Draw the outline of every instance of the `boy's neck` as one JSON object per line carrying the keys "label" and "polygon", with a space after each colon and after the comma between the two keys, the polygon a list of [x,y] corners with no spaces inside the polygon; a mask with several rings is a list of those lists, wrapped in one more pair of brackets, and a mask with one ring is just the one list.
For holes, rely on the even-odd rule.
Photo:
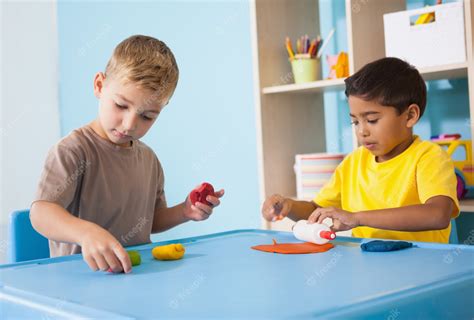
{"label": "boy's neck", "polygon": [[404,140],[399,144],[392,149],[391,151],[384,155],[380,156],[376,156],[375,159],[378,163],[387,161],[397,156],[405,151],[413,143],[416,138],[416,136],[412,134],[408,138]]}
{"label": "boy's neck", "polygon": [[104,131],[102,127],[98,122],[97,118],[90,123],[89,124],[89,125],[96,134],[100,136],[100,137],[104,139],[109,140]]}

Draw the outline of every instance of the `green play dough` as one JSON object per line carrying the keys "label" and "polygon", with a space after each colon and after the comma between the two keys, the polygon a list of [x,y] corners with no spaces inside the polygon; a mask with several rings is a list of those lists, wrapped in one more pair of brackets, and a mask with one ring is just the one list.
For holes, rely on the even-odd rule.
{"label": "green play dough", "polygon": [[140,265],[141,263],[141,257],[139,252],[137,251],[129,251],[127,252],[131,260],[132,266]]}

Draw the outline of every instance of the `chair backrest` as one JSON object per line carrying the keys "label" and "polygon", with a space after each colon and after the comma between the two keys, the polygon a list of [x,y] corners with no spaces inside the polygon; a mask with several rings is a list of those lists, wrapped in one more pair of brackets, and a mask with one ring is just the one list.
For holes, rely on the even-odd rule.
{"label": "chair backrest", "polygon": [[19,262],[29,260],[45,258],[49,258],[49,247],[48,240],[37,232],[32,226],[30,219],[30,210],[21,210],[19,211],[14,211],[10,216],[10,250],[9,259],[11,263]]}
{"label": "chair backrest", "polygon": [[450,244],[459,244],[458,234],[457,231],[457,227],[455,219],[451,219],[451,231],[449,241]]}

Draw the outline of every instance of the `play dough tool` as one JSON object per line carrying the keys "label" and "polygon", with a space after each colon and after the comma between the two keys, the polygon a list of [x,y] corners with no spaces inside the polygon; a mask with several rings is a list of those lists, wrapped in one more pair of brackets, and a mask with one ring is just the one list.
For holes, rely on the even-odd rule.
{"label": "play dough tool", "polygon": [[315,223],[313,224],[308,224],[307,220],[300,220],[293,226],[293,234],[298,240],[305,241],[317,244],[324,244],[336,238],[336,234],[327,226],[328,225]]}
{"label": "play dough tool", "polygon": [[183,245],[178,243],[179,244],[171,244],[160,246],[154,247],[152,250],[152,254],[155,259],[160,260],[176,260],[180,259],[184,256],[185,250],[184,246]]}
{"label": "play dough tool", "polygon": [[205,199],[210,195],[215,196],[214,190],[213,186],[209,183],[204,182],[197,188],[193,190],[190,194],[190,199],[192,204],[195,205],[196,202],[200,202],[209,205],[213,205]]}

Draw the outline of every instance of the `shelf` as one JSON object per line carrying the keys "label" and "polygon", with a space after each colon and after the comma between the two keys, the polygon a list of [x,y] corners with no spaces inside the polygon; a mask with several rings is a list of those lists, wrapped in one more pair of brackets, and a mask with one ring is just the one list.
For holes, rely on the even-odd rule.
{"label": "shelf", "polygon": [[418,69],[425,80],[451,79],[456,78],[462,78],[467,77],[468,64],[466,62],[462,63],[452,64],[446,65],[433,67],[423,68]]}
{"label": "shelf", "polygon": [[[265,87],[262,91],[263,94],[288,93],[320,93],[336,91],[340,91],[345,89],[344,78],[339,79],[323,80],[299,84],[292,84],[277,86]],[[467,77],[468,65],[466,61],[465,63],[452,64],[440,66],[424,68],[419,69],[420,73],[425,80],[450,79]]]}
{"label": "shelf", "polygon": [[[384,14],[406,10],[406,0],[391,0],[369,1],[349,0],[331,1],[331,6],[321,6],[321,0],[281,0],[277,1],[255,0],[251,2],[251,31],[254,80],[255,105],[260,195],[261,201],[276,193],[289,195],[295,193],[296,180],[293,170],[295,154],[327,151],[327,126],[334,125],[326,123],[324,106],[331,106],[335,103],[348,106],[344,98],[345,78],[326,80],[327,71],[321,75],[323,80],[306,83],[294,84],[290,78],[292,70],[282,46],[283,39],[288,36],[294,39],[310,31],[314,34],[323,34],[320,25],[326,25],[335,18],[339,21],[340,17],[327,17],[328,12],[338,12],[345,3],[345,28],[337,27],[338,35],[346,35],[347,43],[338,42],[338,46],[345,49],[349,58],[349,74],[353,74],[366,64],[386,56],[383,18]],[[468,80],[468,88],[465,93],[469,100],[469,109],[472,121],[474,113],[474,55],[473,51],[474,27],[474,9],[473,0],[461,0],[464,4],[464,24],[466,52],[466,61],[461,63],[451,63],[446,60],[446,64],[432,67],[419,67],[419,71],[425,81],[459,79]],[[467,215],[474,215],[474,199],[460,201],[461,210]],[[270,223],[265,221],[264,226],[271,229],[288,229],[289,221]],[[338,99],[325,99],[325,93],[337,94]],[[471,140],[474,140],[474,125],[468,129],[471,133]],[[440,94],[449,99],[449,90]],[[357,145],[354,132],[352,144]],[[336,119],[338,127],[342,119]],[[438,86],[443,89],[449,86]]]}
{"label": "shelf", "polygon": [[340,79],[322,80],[318,81],[298,84],[292,84],[277,86],[265,87],[262,91],[263,94],[288,93],[318,93],[336,91],[344,90],[345,86],[344,79]]}
{"label": "shelf", "polygon": [[472,213],[474,213],[474,199],[468,199],[464,200],[461,200],[460,202],[460,206],[461,212]]}

